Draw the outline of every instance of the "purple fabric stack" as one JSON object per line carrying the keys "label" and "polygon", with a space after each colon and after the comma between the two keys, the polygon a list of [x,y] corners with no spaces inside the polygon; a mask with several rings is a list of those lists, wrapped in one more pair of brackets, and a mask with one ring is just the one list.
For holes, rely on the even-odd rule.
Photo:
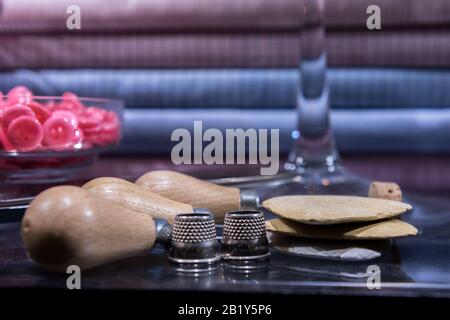
{"label": "purple fabric stack", "polygon": [[[0,24],[0,40],[2,44],[0,68],[189,68],[222,67],[292,67],[298,64],[300,46],[298,36],[302,0],[227,0],[194,0],[190,1],[164,0],[143,1],[71,0],[3,0]],[[329,62],[331,66],[416,67],[450,67],[450,42],[450,2],[445,0],[424,1],[420,0],[352,0],[330,1],[326,2],[326,23],[329,30],[327,41]],[[381,30],[369,31],[366,26],[367,8],[371,5],[378,5],[381,10]],[[75,3],[81,10],[81,30],[68,30],[66,23],[69,15],[65,10]]]}
{"label": "purple fabric stack", "polygon": [[[330,64],[341,67],[350,66],[390,67],[431,68],[431,67],[448,68],[450,64],[448,57],[450,52],[450,1],[444,0],[434,0],[430,1],[418,0],[326,0],[326,22],[328,29],[327,41]],[[381,30],[368,30],[366,22],[369,16],[366,9],[372,5],[376,5],[380,8]]]}
{"label": "purple fabric stack", "polygon": [[[302,22],[297,18],[301,8],[301,1],[293,0],[226,0],[195,0],[191,1],[165,0],[146,1],[68,0],[17,1],[13,0],[3,0],[2,15],[0,22],[0,40],[2,47],[0,54],[0,68],[193,68],[216,67],[282,67],[297,66],[299,57],[299,40],[298,33]],[[81,30],[68,30],[66,21],[70,15],[66,13],[67,8],[75,4],[81,9]]]}

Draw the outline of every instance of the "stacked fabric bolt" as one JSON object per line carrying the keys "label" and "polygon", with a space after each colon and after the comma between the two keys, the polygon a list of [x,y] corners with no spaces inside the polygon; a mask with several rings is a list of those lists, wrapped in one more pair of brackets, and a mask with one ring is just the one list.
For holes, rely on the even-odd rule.
{"label": "stacked fabric bolt", "polygon": [[[197,0],[180,2],[175,0],[135,1],[80,0],[76,1],[64,0],[23,1],[3,0],[2,20],[0,24],[2,47],[0,65],[5,68],[147,68],[280,67],[289,67],[297,65],[300,51],[298,33],[302,22],[298,19],[302,1],[283,0],[275,2],[268,0],[233,0],[225,2],[221,0]],[[65,12],[75,4],[79,7],[80,15],[80,29],[70,30],[67,25],[71,18]]]}
{"label": "stacked fabric bolt", "polygon": [[[369,66],[374,67],[445,68],[449,68],[448,52],[450,45],[448,38],[450,34],[450,3],[445,0],[424,1],[420,0],[348,0],[338,1],[326,0],[325,20],[329,31],[327,43],[330,54],[330,64],[340,66]],[[380,30],[369,31],[367,25],[369,15],[367,11],[373,12],[369,7],[377,5],[380,10]]]}
{"label": "stacked fabric bolt", "polygon": [[[60,95],[69,90],[81,96],[124,98],[128,107],[125,114],[125,132],[121,152],[167,153],[171,150],[170,135],[174,129],[182,127],[193,130],[193,120],[203,120],[204,128],[280,128],[281,153],[290,147],[290,132],[294,129],[296,93],[299,76],[297,69],[301,46],[299,32],[301,25],[299,15],[303,0],[228,0],[196,0],[179,2],[174,0],[134,1],[80,0],[76,1],[62,0],[24,1],[3,0],[0,21],[0,90],[5,92],[17,85],[25,85],[38,95]],[[329,30],[327,41],[331,88],[332,122],[336,132],[338,145],[343,151],[360,152],[375,151],[445,152],[450,150],[448,126],[450,111],[443,109],[450,105],[450,72],[442,69],[449,67],[450,46],[447,42],[450,4],[444,0],[436,0],[426,6],[422,0],[326,1],[326,24]],[[382,30],[369,31],[366,27],[367,6],[378,4],[382,11]],[[81,9],[81,30],[68,30],[66,8],[75,4]]]}

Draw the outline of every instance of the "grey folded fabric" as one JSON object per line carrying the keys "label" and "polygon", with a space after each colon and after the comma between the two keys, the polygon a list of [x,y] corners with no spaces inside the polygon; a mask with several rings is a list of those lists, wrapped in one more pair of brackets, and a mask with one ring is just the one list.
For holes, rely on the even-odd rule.
{"label": "grey folded fabric", "polygon": [[77,5],[80,9],[82,15],[80,32],[86,33],[105,32],[131,32],[135,31],[156,32],[179,32],[233,30],[241,31],[256,30],[290,30],[297,29],[301,26],[300,16],[302,0],[209,0],[123,0],[117,1],[103,0],[1,0],[3,9],[0,16],[0,33],[33,33],[60,32],[67,33],[74,32],[67,28],[66,21],[69,15],[66,11],[71,5]]}
{"label": "grey folded fabric", "polygon": [[[423,109],[393,110],[377,109],[375,110],[339,110],[333,111],[331,117],[338,148],[343,152],[364,153],[406,152],[411,153],[450,153],[450,109]],[[127,153],[170,154],[171,148],[178,142],[171,142],[171,133],[178,128],[185,128],[192,132],[195,120],[202,120],[203,130],[210,128],[216,128],[220,130],[241,128],[270,129],[279,129],[280,137],[280,153],[287,153],[292,145],[291,133],[295,126],[296,116],[294,110],[216,110],[194,109],[189,110],[171,109],[167,110],[157,109],[140,110],[136,109],[126,109],[124,117],[125,124],[123,141],[115,153]]]}
{"label": "grey folded fabric", "polygon": [[329,69],[328,73],[330,81],[330,102],[332,107],[347,108],[397,108],[401,109],[410,108],[446,108],[450,107],[450,73],[448,69],[444,70],[426,69],[389,69],[367,68],[338,68],[334,69]]}
{"label": "grey folded fabric", "polygon": [[[186,70],[172,69],[128,69],[124,70],[104,69],[50,70],[20,70],[9,72],[0,72],[0,91],[6,94],[14,86],[25,85],[37,95],[58,96],[69,90],[81,96],[123,99],[128,107],[141,108],[252,108],[264,109],[294,108],[297,100],[297,91],[300,77],[298,68],[274,69],[251,69],[190,69]],[[333,108],[445,108],[450,106],[450,70],[406,69],[332,68],[328,72],[330,84],[330,103]]]}
{"label": "grey folded fabric", "polygon": [[67,91],[75,92],[78,96],[123,99],[128,107],[139,108],[284,108],[293,108],[296,101],[296,93],[299,80],[299,70],[294,68],[287,69],[148,69],[125,69],[121,70],[107,69],[49,70],[20,70],[9,72],[0,72],[0,90],[5,94],[16,85],[25,85],[36,95],[60,96]]}
{"label": "grey folded fabric", "polygon": [[163,68],[226,67],[292,67],[298,65],[300,54],[300,38],[297,32],[276,33],[234,34],[230,33],[218,34],[137,35],[59,35],[49,36],[27,35],[0,35],[0,69],[33,68]]}
{"label": "grey folded fabric", "polygon": [[366,30],[366,21],[369,16],[366,12],[369,5],[379,5],[381,12],[381,24],[382,30],[385,29],[401,27],[408,27],[415,28],[437,26],[450,26],[450,1],[446,0],[348,0],[326,0],[325,11],[325,19],[327,27],[331,29],[342,28],[348,28]]}

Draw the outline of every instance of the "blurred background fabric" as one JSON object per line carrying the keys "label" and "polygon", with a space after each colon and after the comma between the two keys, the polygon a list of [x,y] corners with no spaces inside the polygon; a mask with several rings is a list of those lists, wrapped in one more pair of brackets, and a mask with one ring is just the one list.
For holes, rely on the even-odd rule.
{"label": "blurred background fabric", "polygon": [[78,5],[82,12],[82,33],[140,33],[158,33],[167,32],[178,33],[214,31],[249,31],[298,30],[301,24],[298,13],[301,9],[302,2],[290,0],[226,0],[183,0],[88,0],[2,0],[2,19],[0,23],[0,32],[8,34],[16,33],[21,34],[72,33],[66,28],[67,8],[72,5]]}
{"label": "blurred background fabric", "polygon": [[[124,99],[127,105],[123,143],[116,152],[128,154],[168,154],[173,146],[169,138],[174,129],[182,127],[193,130],[193,120],[203,120],[205,128],[280,128],[281,153],[290,149],[290,136],[295,124],[294,111],[299,80],[299,60],[302,47],[301,38],[300,0],[185,0],[129,0],[119,1],[97,0],[2,0],[1,4],[0,25],[0,90],[5,93],[16,85],[27,85],[36,95],[60,95],[67,90],[82,96],[106,97]],[[440,154],[450,152],[450,0],[325,0],[326,41],[331,91],[332,122],[339,149],[345,153],[387,153]],[[81,30],[69,30],[66,26],[66,8],[77,4],[81,10]],[[381,30],[368,30],[366,25],[368,5],[378,5],[381,10]],[[307,43],[312,51],[316,43]]]}
{"label": "blurred background fabric", "polygon": [[[294,68],[239,69],[233,68],[212,69],[142,69],[138,70],[122,69],[73,69],[69,70],[47,69],[34,70],[24,69],[0,72],[0,81],[3,90],[7,91],[19,84],[25,85],[38,95],[60,95],[66,91],[72,91],[82,96],[105,97],[124,99],[129,108],[193,108],[293,108],[296,100],[297,88],[300,77],[298,69]],[[331,104],[333,108],[375,108],[379,107],[394,108],[444,108],[450,106],[450,71],[436,69],[424,70],[415,69],[363,68],[330,68],[328,74],[331,84]]]}

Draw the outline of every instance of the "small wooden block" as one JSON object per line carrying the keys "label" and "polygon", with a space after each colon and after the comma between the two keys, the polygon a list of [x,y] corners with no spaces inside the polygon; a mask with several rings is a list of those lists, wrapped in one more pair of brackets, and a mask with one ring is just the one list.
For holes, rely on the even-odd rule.
{"label": "small wooden block", "polygon": [[388,200],[402,201],[402,192],[398,184],[397,184],[393,182],[387,182],[373,181],[370,186],[368,193],[368,197],[375,198],[387,199]]}

